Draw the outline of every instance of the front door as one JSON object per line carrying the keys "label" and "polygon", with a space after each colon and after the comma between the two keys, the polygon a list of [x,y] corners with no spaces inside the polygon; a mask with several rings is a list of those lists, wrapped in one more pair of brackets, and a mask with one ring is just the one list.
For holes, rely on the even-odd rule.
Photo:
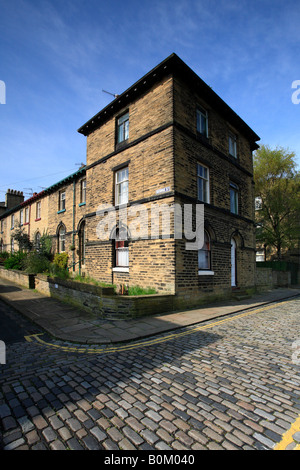
{"label": "front door", "polygon": [[234,239],[231,239],[231,285],[232,287],[236,287],[236,243]]}

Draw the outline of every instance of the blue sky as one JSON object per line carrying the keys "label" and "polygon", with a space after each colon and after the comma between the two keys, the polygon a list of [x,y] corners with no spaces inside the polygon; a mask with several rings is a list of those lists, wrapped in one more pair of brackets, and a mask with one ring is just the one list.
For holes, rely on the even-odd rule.
{"label": "blue sky", "polygon": [[261,137],[261,142],[272,147],[283,146],[295,152],[300,167],[300,105],[292,104],[292,82],[300,79],[299,45],[300,41],[300,2],[296,0],[129,0],[92,0],[85,2],[77,0],[0,0],[0,79],[6,84],[6,104],[0,104],[0,200],[4,201],[6,188],[22,190],[28,198],[31,191],[38,192],[77,170],[80,163],[86,161],[86,138],[77,132],[78,128],[110,102],[114,98],[101,89],[120,94],[174,51],[190,67]]}

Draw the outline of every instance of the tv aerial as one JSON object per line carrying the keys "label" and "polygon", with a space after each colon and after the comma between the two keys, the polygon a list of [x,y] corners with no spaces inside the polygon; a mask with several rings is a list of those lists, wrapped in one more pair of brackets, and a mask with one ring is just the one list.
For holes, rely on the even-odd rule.
{"label": "tv aerial", "polygon": [[118,98],[120,96],[117,94],[115,94],[107,91],[103,89],[102,88],[102,92],[104,92],[112,96],[114,96],[114,98]]}

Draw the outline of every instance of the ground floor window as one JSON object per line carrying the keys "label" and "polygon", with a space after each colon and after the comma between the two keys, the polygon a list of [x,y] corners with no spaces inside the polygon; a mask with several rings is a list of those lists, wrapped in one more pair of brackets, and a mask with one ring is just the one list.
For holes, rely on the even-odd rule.
{"label": "ground floor window", "polygon": [[198,269],[201,270],[210,270],[211,268],[211,249],[210,238],[207,232],[208,231],[204,231],[204,243],[202,249],[198,250]]}
{"label": "ground floor window", "polygon": [[115,266],[118,267],[128,267],[129,265],[129,253],[128,240],[128,236],[126,228],[122,227],[123,228],[118,228],[116,231],[115,246]]}
{"label": "ground floor window", "polygon": [[35,247],[36,251],[39,251],[40,249],[40,242],[41,236],[39,232],[37,232],[35,236]]}
{"label": "ground floor window", "polygon": [[65,241],[66,231],[64,226],[62,226],[59,228],[58,235],[58,249],[59,253],[64,252],[65,252]]}

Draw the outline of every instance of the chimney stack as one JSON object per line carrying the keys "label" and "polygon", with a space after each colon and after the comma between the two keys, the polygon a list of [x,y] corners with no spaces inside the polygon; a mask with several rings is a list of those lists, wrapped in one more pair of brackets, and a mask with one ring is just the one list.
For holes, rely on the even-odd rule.
{"label": "chimney stack", "polygon": [[13,189],[8,189],[6,195],[6,210],[8,210],[18,205],[24,201],[24,196],[22,191],[12,190]]}

